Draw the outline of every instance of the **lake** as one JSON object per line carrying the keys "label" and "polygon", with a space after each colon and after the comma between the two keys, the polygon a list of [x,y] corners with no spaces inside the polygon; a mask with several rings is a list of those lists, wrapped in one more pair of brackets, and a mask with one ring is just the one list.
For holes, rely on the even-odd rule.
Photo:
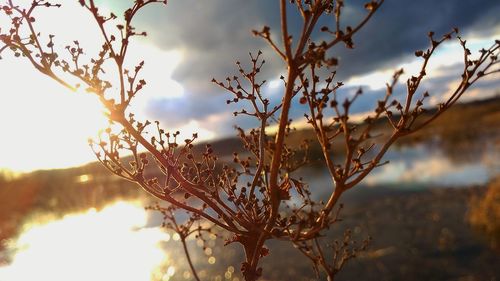
{"label": "lake", "polygon": [[[56,215],[46,210],[28,214],[19,221],[19,234],[8,239],[0,256],[4,261],[0,268],[0,281],[50,280],[97,281],[103,280],[138,281],[161,280],[194,280],[186,264],[178,236],[164,231],[160,226],[163,219],[157,214],[144,210],[145,201],[139,198],[114,201],[105,204],[103,208],[88,208],[82,211]],[[352,216],[345,224],[355,229],[360,236],[368,233],[377,239],[377,232],[381,238],[373,251],[379,250],[379,256],[369,258],[375,266],[368,266],[369,271],[387,272],[395,269],[387,265],[385,258],[397,264],[398,251],[410,244],[407,251],[413,251],[414,238],[397,238],[401,229],[393,228],[394,233],[386,233],[369,222],[376,221],[367,214],[376,210],[377,206],[388,200],[394,200],[390,208],[411,198],[422,197],[422,201],[429,200],[418,190],[450,190],[449,187],[466,189],[474,185],[483,185],[500,173],[498,161],[500,153],[496,145],[485,142],[465,150],[458,148],[447,148],[433,143],[399,146],[389,151],[384,159],[391,162],[377,169],[350,195],[346,196],[346,201],[356,207],[346,211]],[[207,247],[203,248],[199,242],[193,239],[187,244],[193,251],[193,260],[203,280],[242,280],[239,270],[239,262],[242,256],[237,244],[221,248],[222,241],[209,237]],[[291,266],[301,260],[295,251],[285,247],[280,241],[270,244],[274,256],[281,257],[271,266],[264,266],[269,280],[309,280],[315,276],[310,273],[310,266],[306,262]],[[328,174],[322,168],[309,168],[301,172],[312,188],[328,189],[331,185]],[[453,233],[454,239],[473,239],[472,251],[495,260],[495,254],[490,253],[487,246],[468,229],[459,234]],[[446,227],[450,233],[455,228],[464,227],[463,216],[466,207],[451,206],[435,212],[454,210],[460,217],[460,221]],[[428,255],[435,248],[430,240],[442,237],[443,226],[428,231],[437,237],[429,235],[424,242],[429,250],[416,256]],[[378,189],[398,191],[382,200],[367,201],[366,194],[376,194]],[[444,258],[438,255],[451,255],[449,263],[458,262],[451,252],[437,252],[440,262]],[[350,271],[359,271],[360,266],[366,267],[366,262],[361,258]],[[415,258],[418,262],[408,260],[404,262],[409,268],[418,267],[421,259]],[[369,209],[355,205],[360,201],[375,202]],[[388,237],[405,240],[407,244],[392,245]],[[416,194],[399,199],[401,191]],[[340,233],[345,226],[334,231],[332,235]],[[411,234],[419,228],[412,226]],[[417,209],[404,211],[408,213],[415,212]],[[441,198],[438,192],[434,198]],[[378,227],[385,225],[383,220]]]}

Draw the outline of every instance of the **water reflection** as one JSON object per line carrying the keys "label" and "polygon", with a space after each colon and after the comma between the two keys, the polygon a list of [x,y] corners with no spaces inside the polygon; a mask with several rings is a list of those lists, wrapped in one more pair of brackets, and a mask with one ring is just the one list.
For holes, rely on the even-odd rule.
{"label": "water reflection", "polygon": [[[370,185],[379,185],[384,184],[405,186],[410,185],[445,186],[469,186],[473,184],[485,184],[492,176],[493,171],[488,160],[491,153],[491,151],[476,155],[476,161],[462,161],[458,162],[440,149],[422,145],[415,146],[405,146],[397,150],[390,151],[385,158],[391,162],[377,169],[369,176],[365,179],[365,184]],[[465,156],[466,152],[459,152],[455,153]]]}
{"label": "water reflection", "polygon": [[55,281],[71,280],[78,281],[130,280],[138,281],[161,280],[165,281],[175,274],[175,267],[166,265],[170,264],[169,257],[159,246],[159,241],[168,241],[170,237],[158,228],[143,228],[147,222],[147,214],[141,205],[132,203],[118,202],[98,211],[91,209],[83,213],[67,215],[61,219],[52,221],[48,218],[43,218],[47,223],[40,223],[40,217],[33,217],[32,222],[25,225],[25,230],[18,238],[11,241],[8,247],[14,253],[11,264],[0,268],[0,280],[5,281],[48,280]]}
{"label": "water reflection", "polygon": [[[389,151],[383,158],[382,162],[388,160],[389,163],[377,168],[361,182],[361,185],[374,186],[415,187],[423,187],[427,188],[440,187],[469,187],[476,184],[485,184],[490,180],[500,173],[500,168],[497,160],[500,155],[500,151],[496,148],[486,147],[481,151],[474,151],[473,155],[467,151],[454,151],[444,150],[440,147],[436,147],[420,144],[421,145],[401,146]],[[330,190],[332,184],[329,174],[325,167],[318,166],[303,170],[299,175],[303,177],[308,182],[311,187],[326,190]],[[456,161],[458,157],[462,161]]]}
{"label": "water reflection", "polygon": [[[148,202],[140,200],[136,202],[116,202],[99,211],[92,209],[58,218],[55,214],[69,210],[62,208],[60,212],[52,205],[43,209],[46,214],[51,209],[54,215],[40,215],[26,214],[31,217],[20,232],[22,234],[8,243],[7,248],[9,259],[9,264],[0,268],[0,281],[48,280],[53,281],[72,280],[79,281],[122,280],[147,281],[190,280],[194,279],[186,264],[185,259],[178,235],[170,235],[159,228],[163,216],[142,209]],[[411,146],[403,146],[390,150],[384,159],[391,163],[375,170],[362,184],[369,185],[402,187],[411,186],[427,187],[446,186],[466,186],[485,183],[500,172],[498,162],[500,151],[496,145],[482,145],[479,149],[467,150],[420,144]],[[238,261],[242,260],[241,252],[237,245],[222,246],[222,241],[217,242],[211,237],[206,246],[198,240],[190,240],[188,246],[192,251],[192,257],[202,279],[209,277],[214,280],[242,280],[237,271]],[[318,166],[303,170],[301,176],[317,191],[316,195],[321,197],[331,189],[331,183],[327,172],[324,167]],[[89,173],[78,173],[77,182],[78,187],[69,191],[88,190],[97,186],[96,176]],[[78,192],[74,197],[63,197],[58,201],[73,206],[73,202],[84,201]],[[290,269],[290,264],[274,268],[275,261],[270,269],[265,270],[270,273],[283,274],[283,268]],[[292,255],[277,245],[274,249],[275,256],[292,257]],[[115,197],[106,197],[106,192],[101,192],[94,196],[101,199],[103,205]],[[300,277],[303,272],[309,272],[309,267],[304,265],[304,270],[298,269]],[[374,188],[358,188],[359,191],[378,190]],[[62,194],[61,189],[54,188],[54,194]],[[100,185],[107,188],[111,185],[107,182]],[[290,263],[296,264],[296,260],[289,258]],[[39,188],[46,193],[48,188]],[[4,258],[0,249],[0,260]],[[292,280],[282,276],[282,280]]]}

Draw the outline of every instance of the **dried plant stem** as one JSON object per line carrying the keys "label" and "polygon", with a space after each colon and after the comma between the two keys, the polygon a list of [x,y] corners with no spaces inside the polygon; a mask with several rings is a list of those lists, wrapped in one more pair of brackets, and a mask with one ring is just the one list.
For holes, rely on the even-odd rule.
{"label": "dried plant stem", "polygon": [[[385,0],[367,0],[365,15],[352,26],[344,26],[343,16],[344,0],[279,1],[280,28],[276,37],[271,37],[271,28],[267,26],[253,34],[264,39],[286,67],[280,79],[284,84],[281,99],[277,101],[267,96],[262,86],[267,82],[258,78],[265,62],[260,51],[250,55],[251,64],[248,69],[237,61],[237,75],[227,77],[224,81],[211,80],[232,95],[226,104],[247,103],[242,109],[234,112],[234,116],[243,115],[257,119],[259,126],[251,130],[237,129],[243,144],[243,153],[234,152],[232,161],[219,160],[210,144],[203,149],[195,148],[196,133],[182,143],[179,139],[180,132],[167,132],[161,128],[159,121],[137,120],[130,110],[131,101],[147,84],[141,77],[144,62],[140,62],[132,69],[125,69],[128,46],[134,36],[146,36],[146,32],[137,32],[133,25],[134,16],[144,7],[151,4],[167,4],[166,0],[135,0],[133,5],[124,12],[122,21],[109,25],[117,19],[115,14],[102,15],[94,0],[79,0],[80,5],[92,14],[104,42],[98,54],[88,59],[78,40],[66,47],[66,53],[55,52],[53,35],[48,36],[48,44],[36,27],[32,12],[40,7],[60,7],[43,0],[33,0],[29,8],[22,8],[10,0],[0,8],[0,13],[12,22],[10,28],[0,30],[0,55],[11,50],[16,57],[25,58],[40,72],[73,91],[82,87],[88,92],[97,96],[107,112],[110,126],[89,142],[98,160],[113,174],[135,183],[156,198],[169,204],[168,208],[153,207],[164,215],[165,225],[180,235],[186,257],[195,279],[200,281],[188,251],[186,239],[190,234],[210,231],[204,224],[214,225],[230,234],[225,243],[240,243],[245,254],[241,270],[246,281],[257,281],[262,275],[261,260],[270,253],[265,245],[269,239],[287,240],[312,262],[317,274],[321,269],[331,281],[345,264],[366,246],[356,247],[350,233],[345,233],[342,243],[333,243],[333,260],[327,259],[319,239],[339,220],[340,203],[343,193],[358,185],[376,168],[385,164],[382,159],[391,146],[399,139],[423,128],[443,114],[476,82],[499,72],[500,39],[489,48],[480,50],[479,58],[472,58],[465,40],[458,38],[465,54],[461,82],[449,98],[439,105],[437,111],[425,115],[424,102],[429,95],[426,91],[420,98],[418,90],[426,76],[426,68],[436,49],[457,34],[457,29],[436,40],[433,32],[429,32],[430,48],[414,52],[422,61],[420,72],[406,80],[406,96],[402,102],[392,94],[404,70],[397,70],[386,87],[386,96],[378,100],[373,112],[361,123],[356,124],[349,120],[352,105],[363,93],[361,88],[352,96],[340,101],[337,92],[344,84],[335,77],[338,59],[331,55],[334,46],[343,42],[347,48],[354,48],[354,37],[369,21]],[[305,140],[298,146],[289,143],[296,99],[304,106],[304,118],[314,131],[314,142],[320,150],[331,181],[327,202],[315,200],[311,193],[318,191],[297,175],[296,171],[308,163],[309,140]],[[118,73],[116,89],[102,74],[108,70],[108,60]],[[289,28],[293,6],[302,20],[301,27]],[[180,225],[176,220],[173,212],[186,212],[187,220]],[[276,134],[271,138],[269,125],[277,122]],[[387,131],[379,137],[377,123],[387,127]],[[298,40],[293,41],[291,30],[298,30]],[[319,22],[326,22],[326,26],[318,27]],[[75,79],[82,84],[72,84]]]}
{"label": "dried plant stem", "polygon": [[184,252],[190,268],[192,273],[194,277],[197,281],[200,281],[200,278],[198,277],[196,269],[195,269],[190,256],[187,246],[186,239],[185,237],[181,237],[181,239],[180,239],[183,246]]}

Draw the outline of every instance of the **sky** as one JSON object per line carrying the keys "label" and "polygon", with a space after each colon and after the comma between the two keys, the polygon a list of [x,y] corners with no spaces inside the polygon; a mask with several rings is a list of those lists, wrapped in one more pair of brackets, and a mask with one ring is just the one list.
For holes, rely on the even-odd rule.
{"label": "sky", "polygon": [[[264,92],[274,104],[279,103],[282,87],[278,79],[284,68],[270,48],[261,40],[252,36],[250,31],[268,25],[275,31],[279,25],[279,2],[275,0],[170,0],[166,6],[155,5],[143,10],[137,17],[136,29],[148,31],[148,37],[134,40],[126,63],[130,68],[141,60],[145,61],[143,77],[149,84],[131,106],[140,118],[158,119],[167,130],[179,130],[187,136],[197,131],[201,139],[207,140],[233,136],[235,123],[247,129],[255,124],[244,118],[235,119],[231,113],[238,108],[224,104],[229,95],[209,81],[214,77],[220,79],[236,73],[235,60],[248,61],[248,52],[263,51],[266,62],[261,78],[270,81]],[[38,73],[25,61],[13,58],[12,54],[4,53],[0,62],[0,124],[2,131],[0,142],[0,167],[15,171],[26,171],[74,166],[95,160],[87,144],[88,137],[94,136],[107,125],[100,106],[92,95],[80,92],[72,93]],[[356,49],[335,48],[332,53],[339,58],[338,77],[347,85],[338,93],[348,95],[362,85],[366,95],[353,106],[354,113],[368,112],[383,92],[384,85],[390,78],[394,70],[403,67],[408,74],[416,73],[420,62],[413,54],[417,50],[427,48],[427,32],[431,30],[442,35],[457,26],[468,41],[472,50],[490,46],[494,40],[500,38],[500,3],[495,0],[387,0],[369,23],[354,39]],[[102,40],[90,14],[79,6],[76,0],[58,0],[64,5],[59,9],[41,9],[37,12],[35,25],[42,35],[55,34],[56,48],[62,49],[71,41],[78,40],[90,56],[97,52]],[[454,85],[461,70],[462,53],[458,42],[454,40],[441,48],[432,61],[422,89],[429,90],[433,97],[431,104],[443,99]],[[500,93],[500,80],[498,76],[479,84],[468,93],[467,99],[482,98]],[[362,0],[347,1],[344,17],[346,23],[356,22],[364,13]],[[117,0],[100,0],[101,11],[112,11],[119,15],[131,1]],[[294,34],[300,26],[300,18],[291,13],[289,24]],[[300,122],[304,109],[296,104],[291,116]],[[8,20],[0,14],[0,27],[5,31]],[[18,5],[28,5],[31,1],[17,0]],[[322,25],[331,23],[332,18],[323,18]]]}

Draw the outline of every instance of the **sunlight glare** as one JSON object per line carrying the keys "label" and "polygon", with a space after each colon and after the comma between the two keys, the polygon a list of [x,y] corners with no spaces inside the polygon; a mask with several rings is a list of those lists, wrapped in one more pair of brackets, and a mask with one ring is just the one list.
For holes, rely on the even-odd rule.
{"label": "sunlight glare", "polygon": [[84,174],[77,177],[77,182],[80,183],[85,183],[91,180],[92,179],[92,175],[86,174]]}
{"label": "sunlight glare", "polygon": [[[147,221],[147,215],[145,210],[137,205],[124,202],[118,202],[100,211],[91,209],[83,213],[68,215],[59,220],[52,221],[45,224],[29,223],[25,226],[25,230],[15,242],[16,253],[11,264],[0,268],[0,280],[8,281],[42,280],[61,281],[65,280],[82,281],[106,281],[110,280],[133,281],[150,281],[152,276],[163,275],[162,269],[168,260],[166,253],[159,248],[158,243],[164,240],[166,234],[158,228],[144,228]],[[166,274],[172,276],[176,268],[170,265]]]}
{"label": "sunlight glare", "polygon": [[[8,168],[15,171],[27,171],[37,168],[57,168],[78,165],[93,160],[94,156],[89,150],[87,144],[87,139],[97,134],[98,130],[107,126],[107,120],[103,113],[103,108],[95,95],[84,93],[73,93],[60,87],[49,86],[43,90],[47,81],[41,81],[41,85],[34,84],[23,86],[23,90],[28,89],[31,93],[7,92],[4,97],[0,96],[0,100],[8,99],[0,104],[0,120],[5,120],[2,125],[7,137],[1,139],[0,153],[2,157],[1,168]],[[71,157],[58,157],[54,155],[71,155]],[[48,89],[56,89],[56,92]]]}
{"label": "sunlight glare", "polygon": [[[2,158],[0,169],[6,169],[16,172],[26,172],[38,169],[63,168],[80,165],[96,160],[87,144],[87,138],[96,136],[99,130],[105,128],[108,123],[106,117],[102,114],[103,108],[96,96],[85,92],[83,85],[75,94],[38,72],[26,60],[16,59],[10,54],[5,54],[0,67],[0,76],[5,78],[0,95],[0,118],[4,136],[0,141],[0,154]],[[162,50],[145,39],[131,41],[126,67],[132,70],[140,61],[145,60],[145,65],[138,79],[146,79],[147,85],[138,97],[133,100],[131,109],[139,119],[147,118],[147,113],[143,110],[150,99],[158,97],[180,97],[183,93],[183,87],[170,77],[182,58],[182,52],[178,50]],[[102,42],[100,34],[90,15],[75,1],[70,1],[58,9],[40,9],[37,14],[36,26],[41,30],[50,30],[56,35],[55,46],[63,54],[65,45],[78,38],[84,49],[84,60],[88,60],[98,52]],[[102,78],[108,79],[115,86],[119,85],[114,64],[109,66]],[[73,20],[61,25],[59,20],[45,20],[52,18],[63,18],[65,14],[71,14]],[[87,30],[76,36],[73,30]],[[25,1],[20,4],[29,5],[29,1]],[[1,22],[2,26],[7,23]]]}
{"label": "sunlight glare", "polygon": [[277,89],[281,87],[282,85],[283,87],[283,81],[280,79],[275,79],[268,82],[270,83],[268,85],[269,89]]}

